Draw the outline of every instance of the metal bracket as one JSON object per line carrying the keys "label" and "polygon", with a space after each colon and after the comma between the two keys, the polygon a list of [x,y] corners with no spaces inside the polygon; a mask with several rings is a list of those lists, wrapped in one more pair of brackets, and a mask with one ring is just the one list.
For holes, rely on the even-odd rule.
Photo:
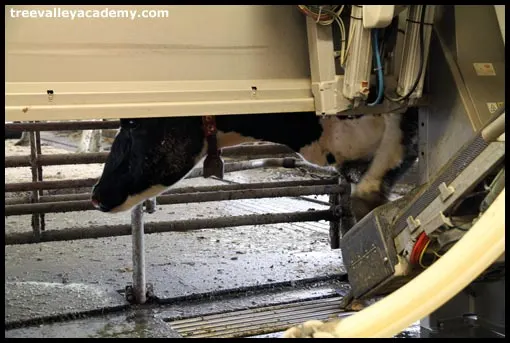
{"label": "metal bracket", "polygon": [[155,212],[156,210],[156,198],[152,198],[145,200],[143,204],[144,206],[145,212],[151,214]]}
{"label": "metal bracket", "polygon": [[[125,297],[128,302],[132,304],[139,303],[136,301],[134,289],[132,284],[130,284],[125,287]],[[154,289],[152,284],[148,282],[145,286],[146,290],[146,299],[149,300],[154,298]]]}
{"label": "metal bracket", "polygon": [[330,221],[330,227],[329,231],[330,237],[330,245],[331,249],[340,249],[340,242],[342,238],[354,225],[354,220],[351,209],[351,185],[345,181],[342,177],[338,177],[338,183],[345,187],[344,191],[338,194],[331,194],[328,201],[330,202],[332,211],[338,218],[333,221]]}
{"label": "metal bracket", "polygon": [[450,186],[447,186],[443,181],[438,187],[439,192],[440,190],[440,198],[444,203],[453,193],[454,195],[455,190],[454,187]]}

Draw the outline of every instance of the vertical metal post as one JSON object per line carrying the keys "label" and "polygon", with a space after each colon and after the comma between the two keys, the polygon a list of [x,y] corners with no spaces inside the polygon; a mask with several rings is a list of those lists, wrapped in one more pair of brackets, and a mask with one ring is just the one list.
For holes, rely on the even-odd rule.
{"label": "vertical metal post", "polygon": [[[32,131],[29,132],[30,150],[30,159],[31,167],[32,181],[34,182],[38,181],[37,155],[36,142],[35,133]],[[40,217],[38,213],[34,213],[32,216],[32,227],[35,238],[39,241],[41,233],[40,222]],[[33,190],[31,196],[31,203],[37,203],[39,200],[39,193],[37,190]]]}
{"label": "vertical metal post", "polygon": [[[330,245],[331,249],[338,249],[340,246],[340,219],[334,219],[334,221],[330,221],[329,234],[330,241]],[[330,194],[329,199],[330,204],[333,211],[338,211],[340,203],[339,194]],[[338,176],[338,183],[342,179]],[[341,215],[343,213],[338,213]]]}
{"label": "vertical metal post", "polygon": [[339,222],[340,224],[340,238],[344,236],[354,225],[354,217],[351,210],[351,184],[343,180],[343,184],[345,185],[345,189],[343,193],[338,194],[342,215]]}
{"label": "vertical metal post", "polygon": [[344,185],[344,191],[338,194],[331,194],[329,200],[332,210],[341,217],[337,220],[330,222],[329,237],[330,235],[330,245],[331,249],[336,249],[340,248],[340,240],[354,224],[354,218],[351,209],[351,184],[345,181],[342,177],[338,177],[338,183]]}
{"label": "vertical metal post", "polygon": [[[40,131],[36,131],[35,133],[36,145],[36,149],[37,157],[41,155],[42,153],[41,146],[41,142]],[[41,231],[45,231],[45,214],[41,212],[40,217],[40,227]],[[43,181],[43,175],[42,166],[38,165],[37,168],[37,180],[39,181]],[[39,190],[39,196],[43,196],[43,190]]]}
{"label": "vertical metal post", "polygon": [[139,204],[133,209],[131,214],[132,236],[132,249],[133,271],[133,294],[135,303],[140,304],[144,304],[147,299],[146,295],[145,260],[144,237],[143,210],[143,205]]}

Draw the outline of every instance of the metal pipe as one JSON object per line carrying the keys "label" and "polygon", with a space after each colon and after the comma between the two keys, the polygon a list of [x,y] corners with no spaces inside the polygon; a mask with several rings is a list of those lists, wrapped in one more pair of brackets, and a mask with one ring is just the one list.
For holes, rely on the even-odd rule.
{"label": "metal pipe", "polygon": [[143,210],[143,206],[140,204],[133,209],[131,213],[132,243],[133,278],[133,292],[135,303],[140,304],[144,304],[146,300],[145,253],[144,244],[144,233]]}
{"label": "metal pipe", "polygon": [[351,209],[351,183],[345,183],[345,191],[338,195],[339,199],[339,208],[340,212],[336,214],[340,217],[339,222],[339,227],[340,239],[353,227],[355,223],[353,215]]}
{"label": "metal pipe", "polygon": [[486,126],[481,132],[481,134],[484,140],[489,143],[490,142],[495,141],[501,134],[505,133],[505,112],[502,113],[502,114],[498,116],[495,120]]}
{"label": "metal pipe", "polygon": [[[270,158],[266,159],[261,159],[245,161],[235,162],[225,164],[225,172],[231,172],[251,169],[276,167],[295,168],[302,168],[313,173],[319,173],[333,175],[337,173],[336,169],[332,167],[319,167],[305,161],[292,158]],[[5,184],[5,192],[17,192],[44,189],[61,189],[79,187],[89,187],[93,185],[97,182],[97,179],[80,179],[78,180],[72,180],[18,183]],[[188,179],[203,176],[203,170],[201,167],[197,167],[191,171],[191,173],[185,178]]]}
{"label": "metal pipe", "polygon": [[86,179],[69,180],[55,181],[30,182],[16,183],[5,184],[5,192],[18,192],[36,190],[60,189],[73,188],[91,187],[97,182],[97,178],[90,178]]}
{"label": "metal pipe", "polygon": [[[37,155],[36,150],[36,141],[34,132],[29,132],[30,152],[30,160],[32,180],[33,182],[37,182],[38,180],[37,172],[38,170],[36,162]],[[40,218],[38,213],[32,213],[31,223],[33,231],[34,236],[38,239],[40,237],[41,231],[40,222]],[[29,206],[37,203],[39,199],[39,194],[37,190],[32,190],[30,201],[31,203]]]}
{"label": "metal pipe", "polygon": [[[41,166],[59,165],[80,164],[105,163],[110,152],[99,152],[97,153],[84,153],[62,154],[55,154],[38,156],[36,162]],[[236,146],[222,149],[222,156],[227,157],[246,156],[279,154],[294,153],[293,150],[283,145],[269,144],[262,144],[264,145],[242,146]],[[5,168],[26,167],[31,166],[29,156],[5,156]]]}
{"label": "metal pipe", "polygon": [[[260,225],[280,223],[302,222],[339,219],[329,210],[324,210],[320,211],[313,211],[286,213],[262,214],[223,217],[217,218],[197,219],[177,221],[150,223],[145,224],[145,234],[169,232],[180,232],[194,230],[220,228],[253,225]],[[93,226],[78,228],[70,228],[62,230],[48,230],[42,233],[40,242],[59,241],[100,238],[107,237],[125,236],[131,234],[131,225],[107,225],[103,226]],[[25,232],[21,233],[13,233],[5,235],[5,245],[38,243],[31,232]]]}
{"label": "metal pipe", "polygon": [[[334,220],[336,221],[330,221],[329,234],[330,241],[330,245],[331,249],[339,249],[340,247],[340,225],[338,220]],[[330,194],[329,199],[330,207],[333,211],[334,210],[338,207],[340,194]],[[341,182],[341,177],[337,178],[337,182],[340,184]]]}
{"label": "metal pipe", "polygon": [[[283,188],[247,189],[221,192],[206,192],[164,195],[157,197],[157,203],[162,205],[171,204],[217,201],[265,198],[278,197],[292,197],[306,195],[313,195],[339,193],[345,190],[345,185],[321,185],[319,186],[298,186],[291,188]],[[90,201],[78,200],[80,201],[55,202],[32,204],[27,204],[11,205],[5,206],[5,216],[33,214],[34,213],[53,213],[79,211],[96,210]]]}
{"label": "metal pipe", "polygon": [[101,129],[116,129],[120,127],[120,120],[114,120],[110,121],[76,121],[54,122],[45,122],[29,123],[25,122],[21,123],[5,123],[5,129],[8,129],[10,131],[58,131],[81,130],[85,130],[92,129],[90,130]]}
{"label": "metal pipe", "polygon": [[[279,182],[273,182],[251,183],[219,185],[195,187],[184,187],[172,189],[161,194],[163,195],[208,192],[243,190],[248,188],[252,190],[256,189],[277,188],[304,186],[309,186],[332,185],[336,184],[335,179],[320,179],[316,180],[289,181]],[[91,193],[83,193],[79,194],[66,194],[46,196],[40,197],[39,202],[43,203],[63,201],[89,200],[91,196]],[[31,202],[28,197],[18,197],[14,198],[9,198],[5,199],[5,204],[10,205],[27,203]]]}
{"label": "metal pipe", "polygon": [[231,147],[227,147],[222,149],[222,157],[234,157],[250,155],[266,155],[289,154],[295,154],[296,152],[287,146],[280,144],[274,144],[262,144],[244,145],[240,145]]}
{"label": "metal pipe", "polygon": [[[63,154],[55,154],[38,156],[36,161],[38,165],[42,166],[59,165],[82,164],[103,163],[107,160],[108,152],[99,152],[97,153],[85,153]],[[25,167],[30,166],[30,159],[26,156],[5,156],[5,168]]]}
{"label": "metal pipe", "polygon": [[[303,160],[294,158],[268,158],[266,159],[262,159],[243,161],[225,164],[224,169],[225,173],[246,170],[264,168],[273,168],[277,167],[292,168],[302,168],[314,173],[326,173],[331,175],[337,173],[336,169],[332,167],[320,167]],[[191,178],[203,176],[203,168],[196,168],[185,178]]]}
{"label": "metal pipe", "polygon": [[[42,154],[41,143],[40,131],[35,131],[36,148],[36,162],[37,160],[37,158]],[[43,173],[42,166],[38,165],[37,162],[36,163],[37,165],[37,181],[39,182],[43,181]],[[46,214],[43,213],[39,214],[41,231],[45,231],[45,215]],[[38,200],[40,201],[41,196],[43,196],[43,190],[39,190],[38,193]]]}
{"label": "metal pipe", "polygon": [[332,209],[339,218],[338,220],[332,221],[330,223],[330,243],[331,249],[336,249],[340,248],[340,242],[342,238],[354,225],[354,218],[351,209],[351,184],[347,182],[343,182],[339,177],[339,182],[345,187],[344,191],[337,194],[331,194],[329,200]]}

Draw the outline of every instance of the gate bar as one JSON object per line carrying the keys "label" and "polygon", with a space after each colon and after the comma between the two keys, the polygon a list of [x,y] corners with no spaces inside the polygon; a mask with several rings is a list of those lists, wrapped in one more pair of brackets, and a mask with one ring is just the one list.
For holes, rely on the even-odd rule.
{"label": "gate bar", "polygon": [[135,303],[140,304],[144,304],[146,301],[146,286],[145,263],[144,231],[143,212],[143,205],[139,204],[132,210],[131,215],[132,241],[133,281],[133,294]]}
{"label": "gate bar", "polygon": [[[339,219],[331,210],[320,210],[318,211],[313,211],[282,213],[258,214],[227,217],[196,219],[164,222],[148,223],[145,224],[145,233],[148,234],[168,232],[181,232],[193,230],[233,227],[251,225],[262,225],[280,223],[303,222],[308,222],[324,220],[329,221]],[[22,244],[30,244],[42,242],[59,241],[63,241],[122,236],[131,235],[133,226],[129,225],[113,225],[93,226],[77,228],[71,228],[60,230],[47,230],[42,233],[39,241],[35,240],[32,232],[13,233],[5,235],[5,245]]]}
{"label": "gate bar", "polygon": [[[207,192],[164,195],[157,197],[157,203],[162,204],[171,204],[218,201],[280,197],[292,197],[308,195],[315,195],[341,193],[345,191],[346,185],[340,185],[305,186],[301,187],[285,188],[248,189],[222,192]],[[77,200],[79,201],[57,202],[30,204],[9,205],[5,206],[5,216],[34,214],[35,213],[51,213],[96,210],[89,200]]]}

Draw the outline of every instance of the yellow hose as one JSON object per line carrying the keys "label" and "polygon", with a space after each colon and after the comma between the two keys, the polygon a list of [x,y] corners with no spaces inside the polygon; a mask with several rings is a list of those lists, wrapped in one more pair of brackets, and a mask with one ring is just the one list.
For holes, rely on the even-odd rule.
{"label": "yellow hose", "polygon": [[378,337],[389,338],[394,336],[415,322],[423,318],[440,307],[466,287],[494,262],[505,250],[505,188],[494,202],[482,215],[469,231],[454,246],[429,268],[424,271],[410,282],[388,296],[369,307],[339,322],[332,333],[336,337]]}
{"label": "yellow hose", "polygon": [[[322,324],[317,321],[311,321],[304,324],[302,329],[310,333],[315,331],[314,337],[318,337],[390,338],[401,332],[412,324],[430,314],[456,295],[475,279],[505,252],[505,189],[503,189],[491,206],[483,213],[481,217],[465,235],[448,251],[441,258],[406,285],[369,307],[336,323],[328,323]],[[299,337],[294,335],[296,327],[286,331],[285,337]],[[307,327],[316,327],[311,331]]]}

